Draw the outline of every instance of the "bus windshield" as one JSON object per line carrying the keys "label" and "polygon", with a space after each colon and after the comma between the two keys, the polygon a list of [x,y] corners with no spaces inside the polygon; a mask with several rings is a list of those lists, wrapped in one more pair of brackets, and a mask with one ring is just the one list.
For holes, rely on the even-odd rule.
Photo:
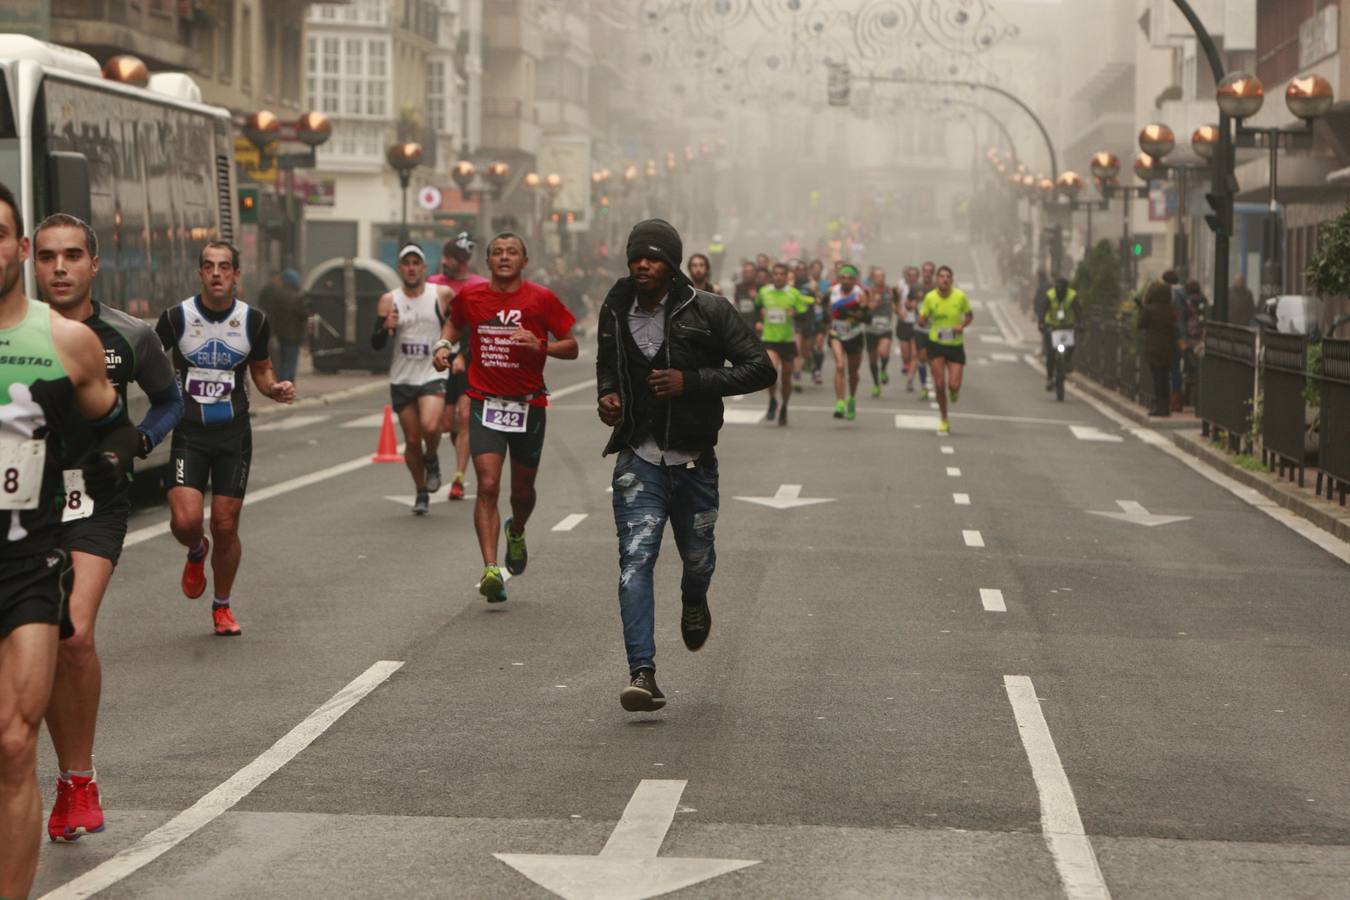
{"label": "bus windshield", "polygon": [[20,168],[20,147],[8,89],[7,74],[4,68],[0,66],[0,182],[17,192],[22,180]]}

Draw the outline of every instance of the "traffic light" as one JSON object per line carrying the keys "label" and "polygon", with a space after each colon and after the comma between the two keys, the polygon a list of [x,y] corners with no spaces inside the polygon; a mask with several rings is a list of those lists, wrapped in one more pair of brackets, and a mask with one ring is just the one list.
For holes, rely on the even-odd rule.
{"label": "traffic light", "polygon": [[1130,249],[1131,254],[1135,259],[1151,256],[1152,252],[1153,235],[1141,234],[1134,236]]}
{"label": "traffic light", "polygon": [[827,92],[829,105],[839,107],[848,107],[850,100],[851,70],[846,63],[827,62]]}
{"label": "traffic light", "polygon": [[1211,230],[1217,235],[1231,236],[1233,232],[1233,195],[1228,193],[1206,193],[1205,198],[1212,212],[1206,215],[1205,219]]}
{"label": "traffic light", "polygon": [[258,220],[258,209],[259,191],[257,187],[244,187],[238,189],[238,204],[241,224],[256,224]]}

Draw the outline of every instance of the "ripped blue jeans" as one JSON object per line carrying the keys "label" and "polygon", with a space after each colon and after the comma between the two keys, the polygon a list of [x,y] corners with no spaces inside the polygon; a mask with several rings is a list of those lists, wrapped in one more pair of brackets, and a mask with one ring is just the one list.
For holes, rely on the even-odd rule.
{"label": "ripped blue jeans", "polygon": [[705,451],[692,467],[652,465],[629,449],[618,454],[613,475],[613,507],[619,545],[620,576],[618,594],[630,675],[643,667],[655,668],[655,606],[653,574],[667,520],[671,525],[683,565],[681,587],[682,599],[705,600],[716,563],[714,532],[719,507],[717,458],[711,450]]}

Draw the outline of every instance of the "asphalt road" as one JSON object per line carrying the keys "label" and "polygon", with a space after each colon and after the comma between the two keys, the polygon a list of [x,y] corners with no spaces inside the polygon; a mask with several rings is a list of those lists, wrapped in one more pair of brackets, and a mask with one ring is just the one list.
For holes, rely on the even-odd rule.
{"label": "asphalt road", "polygon": [[[489,607],[473,590],[480,568],[467,504],[435,503],[428,518],[410,516],[411,484],[401,465],[370,465],[380,393],[270,418],[258,437],[235,606],[244,636],[215,639],[205,601],[187,602],[177,589],[183,554],[160,527],[164,510],[142,512],[99,621],[106,690],[96,752],[109,829],[72,845],[44,845],[35,895],[130,897],[552,897],[521,869],[566,897],[642,897],[670,887],[694,897],[1350,897],[1350,611],[1345,544],[1338,557],[1072,395],[1062,405],[994,326],[987,302],[978,307],[967,380],[948,440],[935,436],[936,414],[894,380],[880,399],[862,398],[856,423],[833,421],[828,385],[794,397],[788,429],[749,420],[724,426],[712,639],[698,655],[685,652],[678,635],[678,558],[671,543],[658,567],[658,676],[671,702],[660,714],[625,714],[617,700],[626,675],[616,603],[617,557],[603,441],[589,386],[555,399],[525,575],[508,582],[509,602]],[[590,362],[550,364],[554,390],[587,381]],[[778,509],[737,498],[794,497],[830,502]],[[757,395],[727,402],[741,421],[764,410]],[[1092,512],[1179,517],[1155,526]],[[49,801],[54,760],[45,746],[41,766]]]}

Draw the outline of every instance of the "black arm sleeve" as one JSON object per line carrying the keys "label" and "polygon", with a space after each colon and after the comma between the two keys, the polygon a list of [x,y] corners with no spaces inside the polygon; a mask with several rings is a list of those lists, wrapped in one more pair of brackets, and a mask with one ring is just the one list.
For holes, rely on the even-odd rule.
{"label": "black arm sleeve", "polygon": [[382,350],[386,345],[389,338],[389,333],[385,324],[385,318],[380,316],[376,316],[375,321],[375,326],[370,339],[372,348],[376,350]]}
{"label": "black arm sleeve", "polygon": [[111,453],[118,458],[118,463],[123,472],[129,472],[140,443],[139,433],[132,424],[127,413],[126,406],[119,397],[112,408],[98,421],[87,423],[96,440],[97,453]]}

